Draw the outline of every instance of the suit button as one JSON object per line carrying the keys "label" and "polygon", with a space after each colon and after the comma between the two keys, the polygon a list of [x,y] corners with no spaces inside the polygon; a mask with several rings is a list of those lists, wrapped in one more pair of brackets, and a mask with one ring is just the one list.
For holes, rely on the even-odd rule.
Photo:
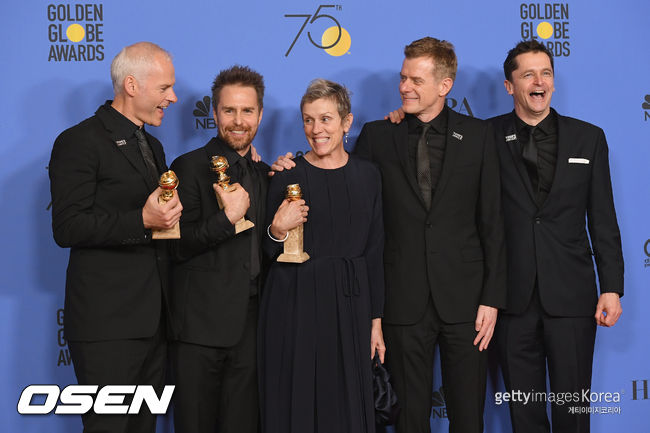
{"label": "suit button", "polygon": [[541,218],[537,217],[536,219],[535,217],[535,223],[537,224],[541,224]]}

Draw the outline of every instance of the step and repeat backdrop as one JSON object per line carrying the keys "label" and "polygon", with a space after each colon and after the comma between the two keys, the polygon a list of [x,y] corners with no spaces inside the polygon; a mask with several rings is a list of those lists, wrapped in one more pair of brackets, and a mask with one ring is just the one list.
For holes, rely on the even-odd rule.
{"label": "step and repeat backdrop", "polygon": [[[92,115],[100,104],[113,97],[109,71],[111,60],[122,47],[141,40],[153,41],[173,53],[178,101],[167,110],[162,126],[147,129],[164,143],[168,163],[181,154],[203,145],[216,131],[210,108],[210,83],[219,71],[234,64],[249,65],[264,75],[267,88],[263,121],[254,143],[266,162],[272,162],[279,153],[306,151],[298,102],[309,81],[319,76],[345,84],[351,91],[354,117],[350,147],[364,122],[380,118],[400,105],[398,86],[404,44],[428,35],[453,42],[459,59],[458,76],[446,104],[461,113],[485,119],[512,110],[512,100],[503,87],[502,63],[508,50],[522,39],[538,38],[555,54],[555,92],[552,105],[561,114],[583,119],[604,128],[609,143],[612,178],[626,266],[622,318],[614,328],[598,330],[594,360],[592,432],[650,432],[650,320],[650,183],[647,178],[650,159],[650,56],[648,46],[650,3],[645,0],[577,0],[559,3],[500,0],[487,2],[422,0],[415,1],[291,0],[260,1],[188,0],[182,2],[169,0],[56,2],[36,0],[1,3],[2,75],[0,193],[2,211],[0,263],[2,282],[0,289],[0,415],[3,432],[68,432],[81,430],[80,416],[50,415],[18,415],[16,407],[21,391],[30,384],[66,385],[76,382],[64,333],[63,301],[68,250],[57,247],[52,238],[47,167],[53,142],[58,133]],[[507,404],[497,397],[503,386],[497,363],[492,361],[485,412],[486,432],[510,432]],[[437,364],[431,408],[432,432],[448,431],[445,402]],[[169,415],[159,422],[159,432],[173,432]]]}

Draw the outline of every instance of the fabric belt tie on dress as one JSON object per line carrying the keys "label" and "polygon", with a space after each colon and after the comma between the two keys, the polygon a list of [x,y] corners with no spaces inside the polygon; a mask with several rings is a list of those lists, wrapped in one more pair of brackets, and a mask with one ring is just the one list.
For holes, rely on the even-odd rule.
{"label": "fabric belt tie on dress", "polygon": [[345,271],[346,275],[344,276],[346,284],[343,285],[343,294],[346,296],[359,296],[361,292],[361,285],[367,285],[367,278],[359,278],[360,276],[365,275],[367,271],[365,258],[361,257],[350,258],[342,257],[341,259],[344,263]]}

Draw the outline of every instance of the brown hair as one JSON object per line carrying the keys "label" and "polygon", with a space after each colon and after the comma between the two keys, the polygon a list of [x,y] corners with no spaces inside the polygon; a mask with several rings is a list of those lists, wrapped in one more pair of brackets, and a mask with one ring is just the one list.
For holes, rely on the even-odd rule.
{"label": "brown hair", "polygon": [[259,109],[263,109],[263,102],[265,87],[262,75],[246,66],[235,65],[220,72],[215,79],[212,86],[212,103],[216,112],[217,108],[221,89],[227,85],[238,85],[252,87],[256,90]]}
{"label": "brown hair", "polygon": [[554,71],[554,62],[552,54],[546,46],[536,40],[520,41],[516,46],[509,51],[503,65],[504,73],[505,77],[508,81],[512,81],[512,72],[518,68],[516,58],[518,55],[530,52],[541,52],[547,54],[550,60],[552,70]]}
{"label": "brown hair", "polygon": [[432,59],[435,65],[434,72],[438,79],[449,78],[455,80],[457,68],[457,60],[453,45],[450,42],[430,37],[425,37],[415,41],[405,47],[404,54],[407,59],[422,57],[428,57]]}

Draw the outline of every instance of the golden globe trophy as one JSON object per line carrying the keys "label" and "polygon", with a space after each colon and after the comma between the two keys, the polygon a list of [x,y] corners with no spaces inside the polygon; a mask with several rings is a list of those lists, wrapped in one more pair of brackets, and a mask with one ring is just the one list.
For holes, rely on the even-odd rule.
{"label": "golden globe trophy", "polygon": [[[228,193],[235,191],[237,187],[230,184],[230,177],[225,172],[229,167],[227,159],[222,156],[212,156],[210,165],[213,172],[217,173],[217,184],[222,187],[224,191]],[[236,234],[254,227],[254,223],[242,217],[240,220],[235,223],[235,232]],[[218,194],[216,195],[220,209],[223,209],[224,206]]]}
{"label": "golden globe trophy", "polygon": [[[178,187],[179,181],[175,173],[171,169],[160,176],[159,185],[163,192],[158,196],[158,204],[165,204],[173,198],[175,191]],[[178,239],[181,237],[179,223],[177,222],[171,229],[156,229],[152,230],[152,239]]]}
{"label": "golden globe trophy", "polygon": [[[303,250],[304,240],[304,228],[302,223],[289,231],[287,238],[284,243],[284,251],[277,259],[278,262],[293,263],[302,263],[309,260],[310,256]],[[285,198],[290,201],[295,201],[302,198],[302,193],[299,184],[290,184],[292,185],[287,185],[286,196]]]}

